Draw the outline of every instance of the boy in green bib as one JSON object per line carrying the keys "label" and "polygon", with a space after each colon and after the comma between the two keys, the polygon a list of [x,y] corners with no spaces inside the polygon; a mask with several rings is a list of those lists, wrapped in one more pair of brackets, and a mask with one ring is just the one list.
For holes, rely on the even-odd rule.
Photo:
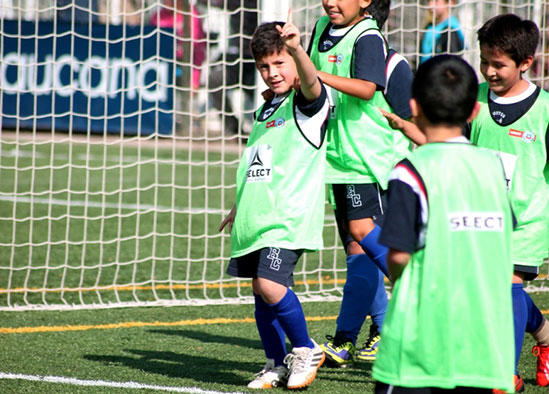
{"label": "boy in green bib", "polygon": [[394,167],[389,180],[387,213],[379,241],[388,247],[387,264],[394,287],[386,316],[372,376],[377,380],[376,393],[437,393],[442,389],[460,393],[491,392],[495,389],[513,390],[513,316],[510,290],[512,269],[510,244],[513,221],[502,164],[495,152],[472,145],[462,134],[462,125],[474,118],[479,109],[477,101],[478,82],[474,70],[464,61],[453,55],[441,55],[428,60],[419,67],[412,86],[411,107],[414,121],[426,136],[426,142]]}
{"label": "boy in green bib", "polygon": [[513,210],[517,218],[517,226],[512,236],[512,259],[514,267],[512,291],[513,297],[515,332],[515,374],[516,390],[520,391],[523,384],[517,369],[525,332],[531,333],[537,344],[533,349],[533,354],[538,357],[536,378],[539,385],[546,387],[549,383],[549,324],[523,288],[523,280],[532,280],[538,275],[540,267],[549,250],[549,196],[544,175],[544,168],[547,164],[547,151],[549,124],[549,94],[522,76],[532,64],[539,39],[539,31],[535,23],[512,14],[503,14],[488,20],[478,32],[481,55],[480,70],[486,81],[480,85],[478,99],[482,109],[469,128],[471,143],[497,151],[503,162]]}
{"label": "boy in green bib", "polygon": [[[220,232],[227,224],[231,229],[231,258],[227,271],[229,275],[251,279],[255,301],[255,317],[257,327],[267,359],[265,366],[247,386],[253,389],[264,389],[281,386],[291,389],[301,389],[312,383],[325,357],[319,345],[309,337],[306,323],[300,301],[290,287],[294,284],[293,273],[296,263],[303,252],[317,250],[323,247],[322,236],[324,218],[325,190],[323,181],[325,162],[325,149],[324,138],[328,120],[329,104],[326,90],[318,78],[316,69],[301,44],[299,30],[292,24],[290,10],[287,23],[275,22],[259,25],[252,38],[251,47],[258,71],[274,97],[266,101],[256,113],[253,128],[237,171],[236,190],[236,204],[220,226]],[[286,335],[293,347],[291,353],[286,353]]]}
{"label": "boy in green bib", "polygon": [[381,284],[379,270],[387,275],[386,262],[386,248],[378,243],[380,228],[375,222],[383,213],[382,198],[387,185],[389,172],[396,163],[410,152],[411,142],[399,132],[391,128],[379,108],[393,112],[384,94],[387,87],[386,65],[389,54],[389,47],[375,20],[366,11],[372,0],[323,0],[322,4],[326,14],[316,22],[308,50],[323,82],[331,88],[332,110],[327,137],[326,170],[325,182],[332,186],[337,215],[343,230],[354,240],[346,245],[347,276],[335,334],[327,336],[328,341],[321,345],[330,363],[337,366],[347,366],[353,362],[358,333],[364,320],[364,313],[370,311],[377,294]]}

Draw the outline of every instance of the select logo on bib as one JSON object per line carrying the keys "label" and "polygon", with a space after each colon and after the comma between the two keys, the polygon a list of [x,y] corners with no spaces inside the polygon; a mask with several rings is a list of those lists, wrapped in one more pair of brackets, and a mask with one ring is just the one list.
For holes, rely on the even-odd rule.
{"label": "select logo on bib", "polygon": [[508,135],[514,137],[520,138],[527,143],[531,143],[535,141],[537,136],[533,132],[529,131],[521,131],[514,129],[509,129],[509,131]]}
{"label": "select logo on bib", "polygon": [[503,215],[498,212],[457,212],[448,214],[448,218],[450,231],[496,231],[498,232],[503,230]]}
{"label": "select logo on bib", "polygon": [[328,62],[335,63],[338,65],[340,65],[342,62],[344,58],[345,57],[341,54],[336,54],[338,55],[329,55],[328,58]]}
{"label": "select logo on bib", "polygon": [[246,173],[246,182],[271,182],[272,178],[272,148],[268,145],[259,145],[246,148],[246,154],[248,166]]}

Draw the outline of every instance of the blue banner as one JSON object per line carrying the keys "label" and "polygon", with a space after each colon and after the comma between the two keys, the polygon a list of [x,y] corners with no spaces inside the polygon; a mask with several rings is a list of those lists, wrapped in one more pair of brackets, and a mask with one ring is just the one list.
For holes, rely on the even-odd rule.
{"label": "blue banner", "polygon": [[174,33],[149,26],[75,25],[43,21],[37,23],[3,20],[1,37],[2,57],[0,64],[0,85],[2,105],[2,127],[59,130],[101,133],[107,132],[128,135],[159,133],[173,134]]}

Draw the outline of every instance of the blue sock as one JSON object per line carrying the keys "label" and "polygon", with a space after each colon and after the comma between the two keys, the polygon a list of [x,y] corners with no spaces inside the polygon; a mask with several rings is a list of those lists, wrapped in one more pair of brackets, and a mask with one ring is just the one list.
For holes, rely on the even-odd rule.
{"label": "blue sock", "polygon": [[373,324],[377,325],[379,333],[382,329],[384,319],[388,304],[388,300],[384,282],[384,276],[378,269],[378,285],[371,308],[370,309],[370,314]]}
{"label": "blue sock", "polygon": [[367,235],[359,242],[361,246],[365,252],[367,254],[383,273],[385,276],[389,277],[386,259],[387,257],[388,248],[378,243],[378,239],[381,232],[381,228],[376,225],[372,231]]}
{"label": "blue sock", "polygon": [[340,332],[355,344],[360,330],[369,311],[375,296],[378,284],[378,279],[379,271],[366,254],[359,254],[347,256],[347,276],[343,291],[343,296],[339,314],[337,320],[337,332]]}
{"label": "blue sock", "polygon": [[527,304],[524,295],[523,285],[519,283],[513,283],[512,288],[512,294],[515,338],[515,374],[518,374],[518,364],[521,353],[527,321]]}
{"label": "blue sock", "polygon": [[529,333],[533,333],[539,329],[544,319],[543,315],[539,309],[534,303],[529,295],[523,289],[523,296],[525,300],[526,304],[527,316],[526,327],[525,331]]}
{"label": "blue sock", "polygon": [[269,305],[270,309],[273,311],[277,319],[291,343],[293,347],[306,347],[313,348],[314,346],[308,334],[305,318],[299,299],[289,287],[284,297],[276,304]]}
{"label": "blue sock", "polygon": [[264,350],[267,358],[275,360],[275,366],[284,365],[283,361],[287,353],[286,349],[285,334],[269,305],[258,295],[254,293],[255,303],[255,318],[257,327]]}

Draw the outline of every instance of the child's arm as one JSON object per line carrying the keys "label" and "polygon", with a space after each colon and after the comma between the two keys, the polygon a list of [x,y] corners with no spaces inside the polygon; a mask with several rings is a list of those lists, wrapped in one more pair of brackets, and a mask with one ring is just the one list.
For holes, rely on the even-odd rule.
{"label": "child's arm", "polygon": [[410,259],[410,253],[400,251],[395,249],[389,248],[387,256],[387,264],[390,276],[390,281],[394,284],[397,279],[399,279],[404,269],[408,263]]}
{"label": "child's arm", "polygon": [[300,42],[300,33],[297,27],[292,22],[292,10],[289,8],[287,22],[283,27],[277,26],[277,29],[281,36],[285,44],[288,51],[294,59],[297,69],[300,81],[300,90],[304,97],[309,101],[313,101],[320,96],[322,89],[316,68],[306,52]]}
{"label": "child's arm", "polygon": [[377,86],[375,83],[355,78],[347,78],[319,71],[318,74],[323,83],[345,94],[350,95],[365,100],[370,100],[376,92]]}
{"label": "child's arm", "polygon": [[228,224],[229,226],[229,231],[232,231],[232,229],[236,214],[236,204],[235,204],[229,213],[220,225],[218,231],[222,231]]}
{"label": "child's arm", "polygon": [[381,108],[378,108],[382,114],[386,117],[389,122],[389,125],[394,129],[399,130],[414,143],[417,145],[422,145],[426,143],[426,136],[420,130],[415,123],[405,120],[401,118],[397,115],[393,113],[389,113]]}

